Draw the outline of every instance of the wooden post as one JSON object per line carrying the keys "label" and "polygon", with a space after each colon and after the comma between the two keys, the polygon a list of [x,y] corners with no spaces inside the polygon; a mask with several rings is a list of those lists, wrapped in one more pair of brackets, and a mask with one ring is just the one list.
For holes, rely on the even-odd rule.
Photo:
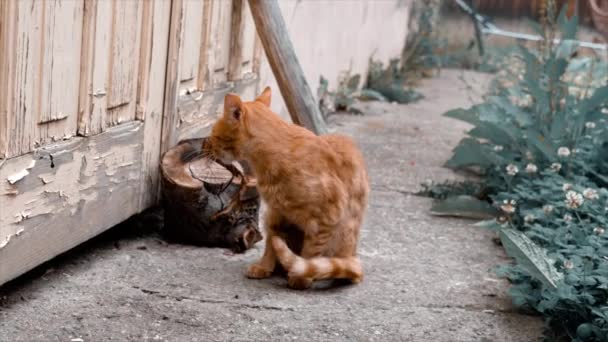
{"label": "wooden post", "polygon": [[274,75],[277,80],[281,93],[285,101],[292,119],[294,123],[305,127],[319,135],[327,133],[328,131],[317,104],[307,83],[287,32],[286,27],[277,0],[248,0],[256,28]]}

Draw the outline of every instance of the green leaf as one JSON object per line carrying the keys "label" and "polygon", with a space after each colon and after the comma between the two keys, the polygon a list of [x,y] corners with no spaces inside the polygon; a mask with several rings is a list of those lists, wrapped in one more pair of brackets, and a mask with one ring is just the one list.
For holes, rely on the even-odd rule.
{"label": "green leaf", "polygon": [[552,261],[548,259],[545,250],[538,246],[523,233],[519,231],[509,228],[500,230],[500,239],[508,255],[514,258],[520,266],[524,268],[530,275],[540,281],[547,286],[556,289],[558,284],[563,278],[563,274],[557,271]]}
{"label": "green leaf", "polygon": [[436,202],[431,209],[431,214],[438,216],[445,216],[460,217],[478,219],[486,219],[494,217],[498,214],[498,210],[492,206],[487,202],[483,201],[471,196],[464,195],[460,195]]}
{"label": "green leaf", "polygon": [[495,124],[488,122],[479,122],[477,126],[469,131],[468,134],[473,137],[489,140],[498,145],[511,145],[517,137],[511,135],[518,133],[514,130],[509,130],[510,125],[504,124]]}
{"label": "green leaf", "polygon": [[363,101],[380,101],[385,102],[388,100],[382,94],[374,90],[370,89],[362,89],[358,98]]}
{"label": "green leaf", "polygon": [[541,88],[540,83],[541,74],[539,73],[540,67],[540,63],[537,57],[533,54],[525,47],[523,45],[519,45],[525,63],[526,69],[524,76],[524,83],[530,94],[534,99],[538,109],[545,110],[548,106],[548,102],[547,93]]}
{"label": "green leaf", "polygon": [[488,229],[493,230],[499,230],[503,228],[503,225],[497,222],[496,219],[488,219],[490,220],[486,220],[480,221],[474,224],[474,226]]}
{"label": "green leaf", "polygon": [[527,132],[528,140],[529,144],[533,147],[548,161],[555,161],[555,153],[552,143],[544,136],[535,130],[529,129]]}
{"label": "green leaf", "polygon": [[522,127],[526,127],[532,124],[533,122],[531,115],[520,107],[517,106],[510,102],[507,97],[493,96],[488,99],[514,118],[517,123]]}
{"label": "green leaf", "polygon": [[601,106],[608,103],[608,85],[601,87],[596,89],[591,97],[587,99],[581,101],[578,108],[580,114],[585,115],[591,111],[598,109]]}
{"label": "green leaf", "polygon": [[348,88],[353,90],[357,89],[361,78],[360,74],[355,74],[348,80],[347,85]]}
{"label": "green leaf", "polygon": [[580,43],[578,41],[571,39],[563,39],[559,44],[556,49],[556,54],[558,59],[564,59],[564,60],[568,59],[575,53],[578,48]]}
{"label": "green leaf", "polygon": [[475,109],[475,107],[471,107],[473,108],[467,109],[459,108],[451,110],[443,114],[444,116],[456,119],[475,125],[479,124],[479,117],[478,113]]}
{"label": "green leaf", "polygon": [[476,140],[471,138],[464,138],[454,150],[454,154],[451,159],[446,162],[445,166],[454,169],[459,169],[474,166],[485,168],[493,165],[493,158],[487,155],[488,152],[484,150],[480,143]]}
{"label": "green leaf", "polygon": [[578,26],[578,16],[574,15],[569,20],[567,16],[567,11],[568,7],[567,4],[564,4],[561,9],[557,22],[560,30],[562,34],[562,39],[566,40],[575,39],[576,37]]}

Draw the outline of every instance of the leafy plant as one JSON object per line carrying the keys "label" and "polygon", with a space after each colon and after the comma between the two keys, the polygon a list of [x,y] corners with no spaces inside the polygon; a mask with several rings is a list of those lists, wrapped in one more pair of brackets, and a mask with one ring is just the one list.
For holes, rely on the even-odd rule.
{"label": "leafy plant", "polygon": [[420,0],[413,3],[410,28],[411,34],[409,34],[398,65],[398,74],[400,74],[411,83],[415,82],[422,78],[432,76],[432,71],[442,68],[442,53],[447,44],[447,40],[439,38],[438,33],[436,29],[441,2],[440,0]]}
{"label": "leafy plant", "polygon": [[337,89],[334,91],[329,91],[329,81],[322,76],[320,78],[320,84],[317,90],[317,95],[319,99],[319,105],[322,113],[326,116],[337,111],[344,111],[356,114],[361,114],[361,111],[354,106],[356,98],[360,95],[357,91],[361,78],[359,74],[351,75],[349,70],[340,75]]}
{"label": "leafy plant", "polygon": [[422,98],[422,94],[417,92],[412,89],[406,89],[407,84],[407,80],[401,72],[398,59],[394,59],[390,61],[388,66],[384,68],[382,63],[374,60],[370,59],[370,64],[366,86],[367,90],[372,90],[378,92],[388,100],[400,103],[408,103],[416,101]]}
{"label": "leafy plant", "polygon": [[[539,49],[535,50],[520,46],[518,56],[520,63],[500,77],[493,92],[483,102],[468,109],[457,109],[447,112],[446,116],[468,122],[474,126],[456,148],[446,166],[458,170],[473,170],[484,176],[482,193],[487,194],[488,201],[500,212],[499,217],[483,221],[479,225],[498,231],[508,254],[515,258],[515,264],[501,267],[499,271],[513,282],[511,294],[516,305],[542,312],[551,331],[547,338],[581,341],[608,341],[608,189],[608,66],[597,59],[574,59],[577,18],[568,19],[563,10],[555,20],[549,20],[548,26],[559,28],[561,43],[553,44],[553,31],[538,28],[538,33],[545,38]],[[478,203],[465,208],[460,189],[455,187],[452,196],[446,196],[446,203],[462,212],[479,208]],[[449,193],[450,189],[439,189],[439,193]]]}

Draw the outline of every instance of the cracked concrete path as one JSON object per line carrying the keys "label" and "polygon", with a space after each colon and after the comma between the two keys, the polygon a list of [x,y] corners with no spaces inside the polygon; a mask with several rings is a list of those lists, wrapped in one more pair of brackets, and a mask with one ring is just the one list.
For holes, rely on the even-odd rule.
{"label": "cracked concrete path", "polygon": [[286,279],[249,280],[244,277],[245,266],[260,257],[262,244],[243,255],[232,255],[223,250],[167,244],[154,233],[149,233],[158,221],[152,212],[124,224],[0,289],[0,341],[200,341],[537,341],[542,336],[542,320],[538,317],[520,314],[511,305],[506,281],[497,279],[491,269],[496,265],[508,261],[502,249],[492,243],[492,234],[465,221],[428,216],[430,200],[411,195],[425,179],[454,179],[459,176],[441,167],[468,125],[440,116],[445,110],[468,105],[488,85],[489,75],[457,71],[444,71],[438,78],[425,81],[420,89],[426,97],[418,103],[405,106],[382,103],[364,103],[365,116],[332,116],[333,126],[357,139],[367,158],[372,185],[371,203],[361,238],[360,253],[366,272],[365,282],[357,286],[333,287],[321,286],[315,290],[299,292],[286,289]]}

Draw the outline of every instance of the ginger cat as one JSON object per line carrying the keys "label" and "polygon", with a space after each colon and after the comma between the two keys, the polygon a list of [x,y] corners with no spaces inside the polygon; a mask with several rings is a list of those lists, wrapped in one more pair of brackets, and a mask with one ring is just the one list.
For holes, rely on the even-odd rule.
{"label": "ginger cat", "polygon": [[338,135],[317,136],[305,128],[285,122],[270,109],[271,91],[268,86],[254,102],[243,102],[236,94],[226,94],[224,105],[224,115],[215,123],[210,137],[203,147],[206,153],[225,163],[230,163],[234,160],[246,160],[256,176],[258,189],[268,208],[265,218],[266,243],[264,253],[260,261],[248,267],[247,277],[259,279],[271,276],[279,262],[287,272],[289,286],[298,289],[310,288],[314,280],[341,278],[357,283],[363,279],[363,271],[356,252],[360,229],[367,205],[369,189],[366,167],[362,155],[350,138]]}

